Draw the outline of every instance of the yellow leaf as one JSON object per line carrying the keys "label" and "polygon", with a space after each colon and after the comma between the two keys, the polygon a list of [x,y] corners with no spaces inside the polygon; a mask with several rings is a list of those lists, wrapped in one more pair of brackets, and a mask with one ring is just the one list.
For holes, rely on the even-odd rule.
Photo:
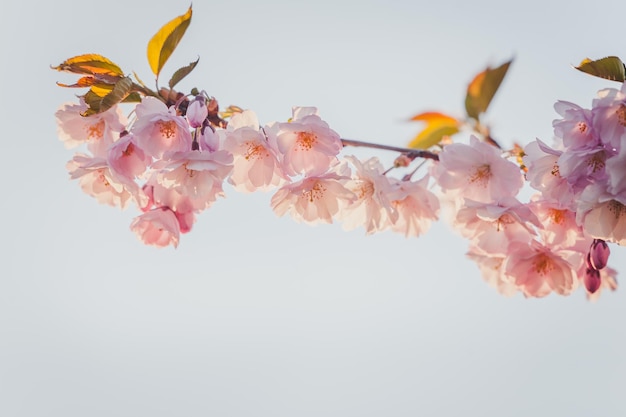
{"label": "yellow leaf", "polygon": [[104,84],[106,85],[93,85],[90,90],[98,96],[103,97],[110,93],[114,87],[114,85],[108,85]]}
{"label": "yellow leaf", "polygon": [[424,112],[418,114],[414,116],[409,120],[414,121],[423,121],[429,123],[441,123],[458,124],[457,119],[451,116],[438,112]]}
{"label": "yellow leaf", "polygon": [[148,61],[152,71],[157,77],[164,65],[175,49],[185,32],[190,23],[192,15],[192,7],[190,6],[187,12],[183,15],[177,17],[166,24],[152,37],[147,46],[147,53]]}
{"label": "yellow leaf", "polygon": [[412,117],[411,120],[416,121],[421,121],[426,123],[426,127],[414,137],[414,139],[407,145],[411,148],[422,149],[427,149],[438,144],[446,136],[450,136],[459,132],[460,122],[454,117],[438,112],[424,112]]}
{"label": "yellow leaf", "polygon": [[107,75],[117,77],[121,77],[124,75],[121,68],[104,56],[96,54],[85,54],[70,58],[52,69],[63,71],[82,74],[94,74]]}

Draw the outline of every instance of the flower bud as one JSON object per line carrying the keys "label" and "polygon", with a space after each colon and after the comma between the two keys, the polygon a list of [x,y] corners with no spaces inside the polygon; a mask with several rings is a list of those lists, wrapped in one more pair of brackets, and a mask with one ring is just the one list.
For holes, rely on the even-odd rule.
{"label": "flower bud", "polygon": [[607,244],[604,240],[598,239],[594,239],[590,249],[588,260],[589,265],[598,271],[606,267],[608,259],[610,254],[610,250]]}
{"label": "flower bud", "polygon": [[204,121],[208,115],[208,110],[206,104],[206,100],[204,96],[198,95],[188,106],[186,115],[190,126],[193,128],[197,128],[202,126]]}
{"label": "flower bud", "polygon": [[600,273],[598,270],[591,268],[587,268],[585,273],[584,282],[586,288],[588,292],[592,294],[596,292],[599,288],[601,284],[601,280]]}

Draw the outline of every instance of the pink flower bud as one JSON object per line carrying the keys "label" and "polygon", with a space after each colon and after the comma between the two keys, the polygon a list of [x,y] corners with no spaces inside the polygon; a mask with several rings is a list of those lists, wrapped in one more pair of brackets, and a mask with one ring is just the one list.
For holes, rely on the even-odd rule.
{"label": "pink flower bud", "polygon": [[189,125],[193,128],[197,128],[202,126],[204,121],[208,115],[208,110],[206,104],[206,100],[204,96],[198,95],[189,105],[187,109],[186,115]]}
{"label": "pink flower bud", "polygon": [[588,292],[592,294],[596,292],[601,285],[601,280],[600,273],[598,270],[591,268],[587,268],[585,273],[584,282],[586,288]]}
{"label": "pink flower bud", "polygon": [[610,254],[610,250],[607,244],[604,240],[598,239],[594,239],[594,240],[591,246],[588,258],[588,262],[593,269],[600,270],[606,267],[608,259]]}

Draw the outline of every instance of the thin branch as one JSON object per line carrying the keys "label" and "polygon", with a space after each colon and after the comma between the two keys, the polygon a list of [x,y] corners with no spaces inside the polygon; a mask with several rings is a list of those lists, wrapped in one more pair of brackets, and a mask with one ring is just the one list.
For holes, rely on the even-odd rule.
{"label": "thin branch", "polygon": [[349,139],[342,139],[341,140],[344,146],[366,147],[374,149],[378,149],[392,151],[401,153],[412,159],[419,158],[425,158],[435,160],[439,160],[438,154],[429,151],[398,147],[379,144],[372,143]]}

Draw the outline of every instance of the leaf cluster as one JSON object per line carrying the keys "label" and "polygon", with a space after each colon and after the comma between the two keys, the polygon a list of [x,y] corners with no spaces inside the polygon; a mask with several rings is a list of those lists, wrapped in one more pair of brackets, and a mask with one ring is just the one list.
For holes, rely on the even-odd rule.
{"label": "leaf cluster", "polygon": [[[56,83],[61,87],[74,88],[90,88],[82,97],[89,108],[81,115],[88,116],[104,112],[119,103],[140,102],[143,96],[152,96],[160,99],[167,103],[167,98],[158,87],[158,79],[164,66],[176,48],[186,31],[190,23],[192,15],[191,5],[186,13],[173,19],[161,27],[157,33],[149,40],[147,47],[147,57],[149,65],[155,77],[156,90],[152,90],[143,83],[135,73],[130,76],[111,60],[99,54],[85,54],[72,57],[51,68],[59,71],[72,73],[82,76],[73,84]],[[176,70],[171,77],[168,84],[170,90],[193,70],[199,62],[199,57],[197,60]]]}

